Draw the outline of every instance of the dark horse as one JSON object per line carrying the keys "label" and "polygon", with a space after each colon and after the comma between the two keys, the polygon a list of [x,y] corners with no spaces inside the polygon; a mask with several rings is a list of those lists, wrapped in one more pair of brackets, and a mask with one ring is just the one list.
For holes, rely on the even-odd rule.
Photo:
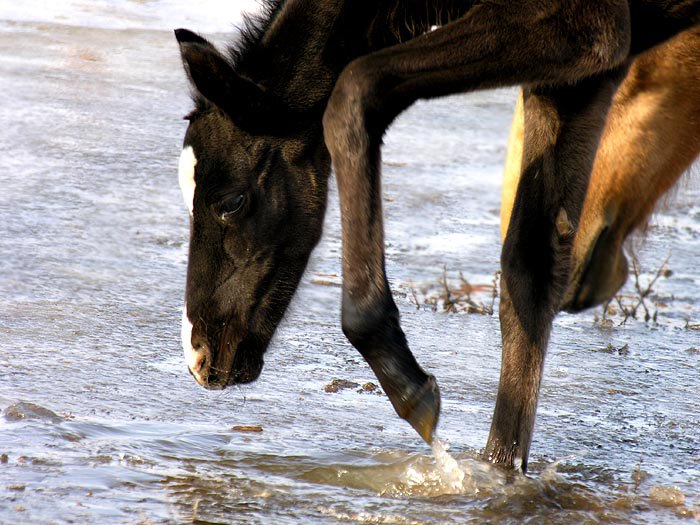
{"label": "dark horse", "polygon": [[430,442],[439,416],[440,398],[435,379],[422,370],[410,352],[386,278],[380,176],[381,137],[394,118],[418,99],[509,85],[524,86],[524,138],[520,180],[503,249],[500,314],[503,348],[499,390],[485,457],[495,463],[526,469],[546,348],[553,319],[559,309],[569,273],[569,257],[598,141],[612,97],[633,57],[700,21],[700,0],[376,0],[372,3],[342,0],[274,0],[261,19],[248,24],[241,44],[221,54],[206,40],[184,29],[176,32],[185,66],[194,88],[196,104],[185,139],[180,178],[192,218],[183,338],[189,369],[200,384],[213,389],[255,380],[261,372],[264,352],[298,284],[310,254],[321,233],[331,159],[338,179],[343,235],[343,278],[342,323],[344,333],[372,368],[397,412]]}

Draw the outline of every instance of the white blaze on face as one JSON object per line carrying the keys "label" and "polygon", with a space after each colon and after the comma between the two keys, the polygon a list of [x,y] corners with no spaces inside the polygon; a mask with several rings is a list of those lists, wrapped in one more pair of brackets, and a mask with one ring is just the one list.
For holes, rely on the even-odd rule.
{"label": "white blaze on face", "polygon": [[187,304],[184,304],[183,311],[181,329],[181,335],[182,345],[186,362],[188,367],[192,367],[196,358],[196,354],[192,346],[191,341],[193,326],[187,315]]}
{"label": "white blaze on face", "polygon": [[182,193],[184,201],[191,216],[193,213],[193,203],[196,184],[195,181],[195,168],[197,161],[193,150],[191,146],[187,146],[182,151],[179,162],[179,183]]}

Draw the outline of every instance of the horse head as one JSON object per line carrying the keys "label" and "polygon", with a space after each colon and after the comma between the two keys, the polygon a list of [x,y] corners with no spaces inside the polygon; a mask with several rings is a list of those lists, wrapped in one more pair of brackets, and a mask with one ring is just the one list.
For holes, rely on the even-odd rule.
{"label": "horse head", "polygon": [[176,34],[197,107],[188,117],[189,123],[180,160],[179,177],[184,199],[190,213],[191,226],[185,304],[182,323],[182,341],[188,368],[199,384],[209,388],[224,388],[229,385],[254,381],[261,373],[264,353],[287,307],[305,269],[310,254],[320,237],[325,209],[330,158],[323,143],[320,118],[316,124],[296,115],[261,87],[237,73],[231,63],[206,40],[186,30],[177,30]]}

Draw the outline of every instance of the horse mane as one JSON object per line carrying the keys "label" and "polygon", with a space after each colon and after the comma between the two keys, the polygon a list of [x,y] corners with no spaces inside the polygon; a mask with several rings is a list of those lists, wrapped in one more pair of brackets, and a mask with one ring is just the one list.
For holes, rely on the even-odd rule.
{"label": "horse mane", "polygon": [[264,36],[267,29],[279,13],[283,8],[287,0],[259,0],[261,3],[261,8],[259,12],[255,13],[247,13],[243,14],[243,22],[241,26],[237,27],[239,34],[237,41],[229,43],[226,49],[234,67],[252,50],[258,46]]}
{"label": "horse mane", "polygon": [[[376,5],[368,29],[368,41],[371,46],[384,47],[406,41],[431,30],[436,26],[444,25],[460,17],[472,2],[465,2],[464,6],[456,7],[454,0],[376,0]],[[260,9],[256,12],[243,14],[243,23],[235,28],[238,30],[235,40],[229,41],[224,48],[224,53],[234,69],[246,76],[249,72],[249,68],[256,68],[261,57],[260,53],[265,53],[262,41],[275,20],[287,7],[294,9],[293,0],[260,0]],[[190,121],[203,114],[213,110],[212,105],[198,93],[193,93],[194,111],[184,118]]]}
{"label": "horse mane", "polygon": [[[399,43],[410,39],[428,31],[434,26],[444,25],[460,17],[468,9],[469,1],[462,7],[456,6],[453,0],[377,0],[376,17],[372,26],[378,25],[383,26],[396,39],[391,44]],[[243,15],[243,24],[238,28],[240,32],[238,41],[227,46],[228,53],[235,67],[244,57],[257,48],[264,36],[266,31],[276,17],[285,7],[289,0],[261,0],[261,10],[257,13],[247,13]]]}

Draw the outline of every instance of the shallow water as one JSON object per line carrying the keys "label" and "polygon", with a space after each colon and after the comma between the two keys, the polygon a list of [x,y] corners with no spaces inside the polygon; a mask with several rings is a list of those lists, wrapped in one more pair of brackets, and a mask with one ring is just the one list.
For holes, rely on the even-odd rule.
{"label": "shallow water", "polygon": [[[648,523],[693,522],[700,519],[700,331],[700,271],[695,261],[700,251],[700,191],[687,183],[655,221],[639,251],[645,283],[670,252],[671,276],[658,280],[649,304],[658,311],[657,323],[611,317],[612,323],[596,322],[596,312],[558,318],[550,347],[531,458],[531,477],[507,475],[477,460],[487,436],[496,391],[500,353],[497,317],[436,312],[415,306],[411,289],[439,280],[445,266],[451,280],[461,271],[473,283],[490,283],[499,259],[498,215],[501,165],[515,92],[507,90],[419,103],[393,125],[384,149],[388,268],[409,340],[419,361],[438,378],[444,399],[439,435],[450,444],[450,456],[438,449],[435,456],[393,412],[386,397],[357,387],[327,393],[324,387],[337,378],[363,385],[375,379],[339,329],[339,223],[336,194],[333,187],[324,237],[314,255],[302,286],[269,351],[260,382],[216,393],[200,389],[185,371],[179,343],[179,325],[185,273],[188,220],[177,185],[177,161],[191,103],[170,28],[187,25],[223,42],[224,18],[193,12],[185,1],[115,2],[68,2],[51,12],[35,1],[0,8],[0,88],[2,92],[0,144],[0,297],[0,523]],[[230,2],[223,13],[236,17]]]}

